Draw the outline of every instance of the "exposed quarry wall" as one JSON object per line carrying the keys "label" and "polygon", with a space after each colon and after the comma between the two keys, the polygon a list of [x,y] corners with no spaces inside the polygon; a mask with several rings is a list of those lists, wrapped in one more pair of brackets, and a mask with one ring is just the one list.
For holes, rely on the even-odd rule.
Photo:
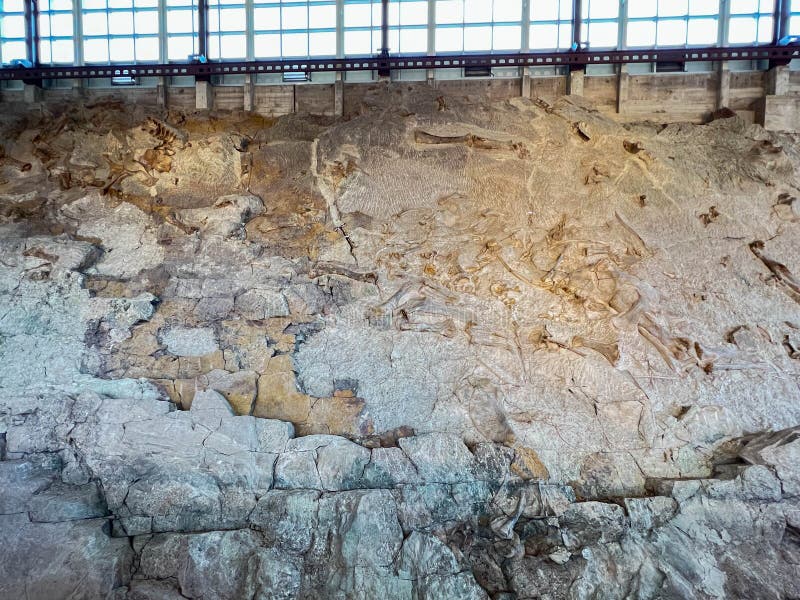
{"label": "exposed quarry wall", "polygon": [[[768,71],[728,71],[723,82],[719,67],[712,72],[593,75],[585,76],[583,91],[576,94],[586,97],[600,110],[621,121],[651,120],[659,122],[706,122],[714,111],[723,107],[732,109],[748,122],[756,122],[772,130],[796,131],[800,122],[800,71],[790,71],[783,66],[785,85],[776,98],[765,104],[765,97],[777,94],[770,86]],[[331,116],[335,114],[335,87],[332,83],[252,85],[252,110],[259,114],[275,117],[299,112]],[[151,104],[159,103],[159,92],[163,97],[162,102],[171,109],[192,110],[197,106],[194,86],[165,86],[162,93],[153,85],[137,88],[55,88],[42,90],[41,98],[47,101],[94,101],[109,97],[121,98],[128,102]],[[403,83],[414,88],[431,85],[445,94],[462,96],[475,101],[500,101],[522,96],[522,81],[514,76],[490,79],[444,79],[427,82],[410,81]],[[211,108],[219,110],[242,110],[246,105],[247,85],[217,85],[212,88]],[[550,102],[569,92],[568,78],[563,76],[530,76],[530,98],[541,98]],[[345,115],[357,112],[365,95],[373,91],[379,83],[344,83],[342,98]],[[0,100],[7,102],[23,102],[24,92],[19,89],[1,89]]]}
{"label": "exposed quarry wall", "polygon": [[[253,598],[521,599],[534,598],[800,598],[800,200],[800,152],[795,135],[770,132],[728,113],[706,124],[620,123],[580,97],[512,98],[513,82],[451,82],[439,84],[382,83],[345,86],[345,117],[292,113],[279,118],[219,108],[240,102],[239,88],[214,91],[214,111],[194,112],[193,91],[170,91],[169,110],[145,94],[134,104],[94,95],[92,102],[46,101],[36,109],[6,103],[0,118],[0,598],[228,599]],[[335,86],[256,87],[255,96],[320,113]],[[666,91],[649,89],[656,80],[631,76],[628,99]],[[732,77],[731,89],[753,93],[758,76]],[[697,76],[682,103],[714,91]],[[616,78],[586,78],[586,89],[616,84]]]}

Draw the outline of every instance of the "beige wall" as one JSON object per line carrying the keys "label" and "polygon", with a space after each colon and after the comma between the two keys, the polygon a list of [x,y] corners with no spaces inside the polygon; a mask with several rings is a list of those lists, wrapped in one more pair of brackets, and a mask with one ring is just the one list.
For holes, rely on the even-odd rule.
{"label": "beige wall", "polygon": [[[586,76],[584,82],[584,96],[592,100],[600,110],[621,120],[653,120],[663,122],[704,122],[718,106],[720,75],[715,72],[704,73],[669,73],[626,75],[626,85],[620,86],[619,75]],[[766,72],[761,71],[736,71],[729,74],[728,106],[750,120],[756,119],[772,127],[800,129],[800,115],[792,114],[797,102],[765,101]],[[268,116],[278,116],[295,112],[334,115],[335,86],[331,84],[299,84],[255,85],[253,95],[253,111]],[[522,88],[520,78],[468,79],[436,80],[432,84],[444,94],[499,101],[519,96]],[[143,104],[157,103],[158,93],[154,87],[124,88],[89,88],[79,89],[64,88],[43,90],[42,97],[45,101],[66,101],[80,96],[87,102],[116,97]],[[567,92],[566,78],[561,76],[531,77],[531,96],[551,102]],[[245,86],[221,85],[213,87],[213,108],[217,110],[243,110]],[[379,84],[373,82],[344,84],[344,114],[349,115],[359,110],[364,96]],[[193,110],[195,106],[195,87],[170,87],[165,91],[169,108]],[[1,102],[22,102],[23,90],[1,89],[0,97]],[[794,70],[790,75],[789,98],[800,97],[800,72]],[[427,81],[404,83],[410,86],[428,86]],[[769,111],[780,108],[780,116],[770,119]],[[617,97],[620,89],[624,90],[621,100]]]}

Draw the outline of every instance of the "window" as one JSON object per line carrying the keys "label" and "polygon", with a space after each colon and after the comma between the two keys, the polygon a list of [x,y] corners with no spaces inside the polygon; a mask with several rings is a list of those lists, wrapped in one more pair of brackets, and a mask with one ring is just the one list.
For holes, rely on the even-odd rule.
{"label": "window", "polygon": [[436,0],[435,53],[506,51],[512,52],[521,50],[522,14],[522,0]]}
{"label": "window", "polygon": [[381,2],[377,0],[344,0],[344,55],[349,56],[359,56],[375,54],[379,52],[381,45]]}
{"label": "window", "polygon": [[22,0],[3,0],[2,5],[2,13],[0,13],[0,57],[3,63],[7,64],[16,59],[28,59],[25,40],[26,25],[25,27],[24,6]]}
{"label": "window", "polygon": [[73,19],[73,9],[72,0],[39,0],[39,61],[44,64],[69,64],[74,63]]}
{"label": "window", "polygon": [[166,0],[167,46],[167,59],[171,61],[186,62],[190,56],[195,55],[199,52],[198,43],[198,11],[197,0]]}
{"label": "window", "polygon": [[427,0],[391,0],[389,7],[389,48],[392,53],[411,54],[424,54],[428,52],[427,41],[428,9]]}
{"label": "window", "polygon": [[789,35],[800,35],[800,0],[791,0],[790,9],[790,19],[787,30]]}
{"label": "window", "polygon": [[773,38],[774,4],[775,0],[730,0],[730,15],[728,37],[728,43],[749,45],[754,44],[771,43]]}
{"label": "window", "polygon": [[83,45],[84,61],[88,64],[110,63],[157,62],[159,58],[158,21],[158,0],[82,0]]}
{"label": "window", "polygon": [[268,58],[331,57],[336,55],[336,0],[321,0],[266,2],[256,0],[254,7],[254,46],[256,58]]}
{"label": "window", "polygon": [[572,45],[573,27],[572,23],[573,13],[573,0],[550,0],[531,3],[530,16],[531,22],[530,27],[529,46],[530,50],[569,50]]}
{"label": "window", "polygon": [[719,0],[638,0],[628,4],[628,17],[626,46],[630,48],[639,48],[681,46],[715,46],[718,38],[718,20]]}
{"label": "window", "polygon": [[619,23],[619,0],[583,0],[582,9],[581,40],[583,44],[589,48],[614,48],[618,47]]}
{"label": "window", "polygon": [[246,33],[247,21],[244,0],[208,0],[208,14],[207,18],[208,30],[207,50],[209,59],[213,60],[224,59],[245,59],[247,55],[247,38]]}

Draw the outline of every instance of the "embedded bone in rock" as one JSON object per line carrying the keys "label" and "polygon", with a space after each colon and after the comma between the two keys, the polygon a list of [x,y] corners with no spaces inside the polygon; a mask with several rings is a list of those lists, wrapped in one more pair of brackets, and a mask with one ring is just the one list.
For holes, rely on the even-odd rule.
{"label": "embedded bone in rock", "polygon": [[800,305],[800,224],[796,212],[800,165],[798,141],[729,116],[704,125],[619,124],[573,96],[549,105],[520,99],[496,103],[439,94],[425,86],[373,85],[349,120],[296,114],[276,119],[233,113],[183,113],[120,103],[50,106],[43,114],[9,109],[0,116],[5,161],[0,164],[0,347],[0,598],[398,598],[800,598]]}

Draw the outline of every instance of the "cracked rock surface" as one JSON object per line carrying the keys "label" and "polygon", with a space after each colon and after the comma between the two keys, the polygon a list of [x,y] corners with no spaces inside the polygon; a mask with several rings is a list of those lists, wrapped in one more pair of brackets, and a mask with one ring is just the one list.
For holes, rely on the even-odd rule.
{"label": "cracked rock surface", "polygon": [[224,599],[257,598],[517,599],[538,598],[799,598],[800,575],[800,153],[797,139],[729,118],[703,125],[616,124],[574,97],[551,104],[521,99],[491,104],[440,95],[426,86],[371,86],[357,114],[345,121],[299,114],[272,120],[250,115],[169,113],[115,101],[47,107],[41,116],[11,105],[0,117],[5,161],[0,164],[0,598]]}

